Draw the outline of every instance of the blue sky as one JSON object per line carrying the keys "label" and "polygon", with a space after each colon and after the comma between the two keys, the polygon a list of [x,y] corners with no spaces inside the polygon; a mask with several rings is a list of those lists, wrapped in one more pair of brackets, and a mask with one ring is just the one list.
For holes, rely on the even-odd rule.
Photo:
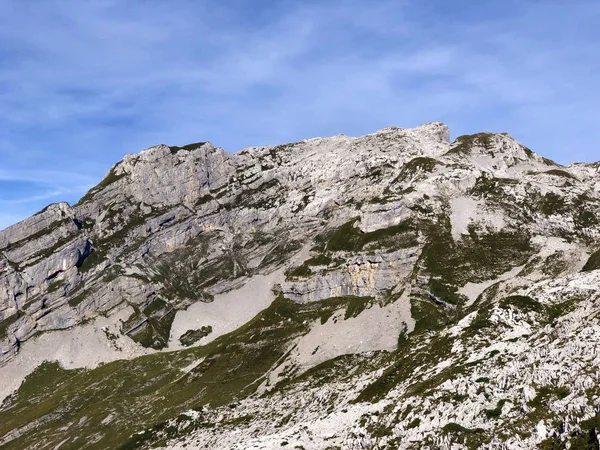
{"label": "blue sky", "polygon": [[74,203],[123,156],[159,143],[178,145],[207,140],[232,152],[251,145],[268,145],[342,133],[359,136],[387,126],[411,127],[428,121],[443,121],[451,127],[452,136],[483,131],[508,132],[538,153],[562,163],[600,160],[600,148],[597,142],[600,95],[600,1],[504,0],[500,1],[358,0],[283,1],[249,0],[206,1],[194,0],[46,0],[42,1],[0,0],[0,229],[31,214],[50,203],[63,200]]}

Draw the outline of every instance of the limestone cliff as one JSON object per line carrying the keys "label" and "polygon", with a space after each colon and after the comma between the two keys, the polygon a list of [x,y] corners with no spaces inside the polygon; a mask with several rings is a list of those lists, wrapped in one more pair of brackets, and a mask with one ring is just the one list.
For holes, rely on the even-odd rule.
{"label": "limestone cliff", "polygon": [[[163,446],[171,448],[326,448],[527,448],[580,442],[598,421],[599,318],[600,163],[561,166],[535,153],[506,134],[482,133],[450,139],[448,126],[432,122],[413,129],[391,127],[363,137],[334,136],[269,147],[252,147],[233,154],[203,142],[180,147],[158,146],[127,156],[75,205],[55,204],[0,233],[0,376],[6,381],[0,389],[0,444],[18,448],[132,448]],[[49,389],[44,380],[52,380],[57,389]]]}

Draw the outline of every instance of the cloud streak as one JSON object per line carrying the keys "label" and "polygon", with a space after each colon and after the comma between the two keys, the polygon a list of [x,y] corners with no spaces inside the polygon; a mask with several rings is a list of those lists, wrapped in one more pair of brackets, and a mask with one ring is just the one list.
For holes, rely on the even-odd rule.
{"label": "cloud streak", "polygon": [[[365,0],[291,1],[275,2],[239,0],[218,4],[206,1],[159,2],[93,0],[76,4],[67,0],[51,0],[35,3],[7,0],[0,22],[0,148],[3,158],[0,180],[32,181],[31,192],[23,191],[23,215],[42,207],[44,201],[76,201],[86,187],[98,181],[110,166],[127,154],[158,143],[181,144],[208,139],[232,152],[246,146],[271,144],[340,133],[358,136],[388,125],[411,126],[440,119],[450,125],[454,135],[482,131],[507,131],[543,155],[563,162],[598,159],[595,138],[598,99],[596,81],[599,35],[596,25],[600,12],[597,2],[513,1],[468,2]],[[15,218],[11,205],[2,205]]]}

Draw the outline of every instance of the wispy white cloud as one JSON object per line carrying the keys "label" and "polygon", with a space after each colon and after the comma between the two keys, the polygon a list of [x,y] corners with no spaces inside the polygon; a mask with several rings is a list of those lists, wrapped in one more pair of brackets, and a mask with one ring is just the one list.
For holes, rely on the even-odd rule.
{"label": "wispy white cloud", "polygon": [[230,150],[337,133],[359,135],[388,125],[413,126],[425,121],[444,120],[456,134],[485,130],[507,131],[546,156],[565,162],[572,158],[571,143],[577,141],[577,160],[598,159],[594,131],[599,100],[596,87],[599,43],[597,27],[600,9],[596,1],[515,1],[466,2],[367,0],[293,1],[274,2],[239,0],[229,2],[185,1],[180,2],[95,0],[75,4],[67,0],[51,0],[35,3],[5,0],[0,24],[0,150],[3,157],[0,179],[37,183],[31,192],[23,191],[23,201],[54,191],[58,197],[31,201],[31,210],[46,200],[75,200],[82,190],[68,187],[93,185],[122,156],[160,142],[178,144],[207,139]]}
{"label": "wispy white cloud", "polygon": [[0,180],[5,181],[25,181],[38,184],[54,185],[55,184],[63,184],[67,186],[88,185],[96,180],[87,174],[80,174],[69,171],[51,170],[12,170],[0,169]]}

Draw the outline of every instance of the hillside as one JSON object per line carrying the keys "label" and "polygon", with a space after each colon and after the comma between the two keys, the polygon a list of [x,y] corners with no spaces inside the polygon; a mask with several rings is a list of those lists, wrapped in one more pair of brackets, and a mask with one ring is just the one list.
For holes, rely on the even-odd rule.
{"label": "hillside", "polygon": [[177,147],[161,145],[127,156],[75,205],[55,204],[0,234],[0,447],[19,449],[212,448],[388,449],[405,448],[598,448],[600,337],[600,163],[561,166],[531,151],[507,134],[481,133],[451,139],[445,124],[429,123],[413,129],[389,128],[357,138],[340,135],[269,147],[253,147],[231,154],[206,142]]}

